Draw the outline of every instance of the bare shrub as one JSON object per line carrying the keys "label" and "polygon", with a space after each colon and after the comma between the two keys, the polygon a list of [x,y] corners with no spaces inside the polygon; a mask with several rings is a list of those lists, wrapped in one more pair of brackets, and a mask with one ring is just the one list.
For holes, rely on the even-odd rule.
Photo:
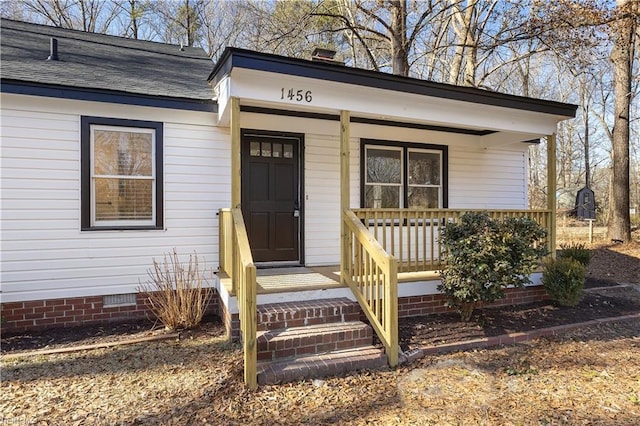
{"label": "bare shrub", "polygon": [[148,270],[148,279],[144,284],[140,282],[140,290],[149,301],[150,309],[167,330],[188,329],[199,325],[212,295],[212,289],[204,284],[208,283],[205,271],[200,269],[196,252],[189,256],[189,261],[186,267],[180,262],[176,249],[171,253],[164,255],[164,261],[160,264],[153,258],[153,267]]}

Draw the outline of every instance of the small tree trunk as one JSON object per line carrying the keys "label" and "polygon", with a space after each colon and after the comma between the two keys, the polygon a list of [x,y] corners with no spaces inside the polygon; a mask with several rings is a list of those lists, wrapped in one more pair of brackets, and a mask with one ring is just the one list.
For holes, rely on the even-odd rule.
{"label": "small tree trunk", "polygon": [[464,322],[469,322],[473,314],[475,307],[476,303],[465,303],[460,309],[461,320]]}

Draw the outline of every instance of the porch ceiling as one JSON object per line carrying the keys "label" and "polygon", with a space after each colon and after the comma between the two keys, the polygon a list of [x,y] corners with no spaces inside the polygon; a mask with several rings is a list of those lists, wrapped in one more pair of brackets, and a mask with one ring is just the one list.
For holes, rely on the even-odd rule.
{"label": "porch ceiling", "polygon": [[[351,111],[350,122],[353,129],[363,126],[378,126],[396,128],[415,129],[439,133],[441,141],[450,140],[454,141],[466,140],[477,143],[480,147],[487,147],[517,143],[536,143],[540,138],[549,135],[545,132],[504,131],[468,125],[464,126],[459,123],[444,123],[427,120],[410,119],[382,114],[355,112]],[[291,117],[301,119],[318,120],[332,122],[337,125],[340,120],[340,111],[326,108],[316,108],[305,106],[293,106],[285,104],[243,98],[241,102],[240,110],[242,114],[258,114],[277,117]],[[229,108],[221,108],[218,126],[227,127],[230,123]],[[243,119],[244,126],[252,127],[251,118]],[[555,122],[553,128],[549,130],[552,134],[555,130]]]}

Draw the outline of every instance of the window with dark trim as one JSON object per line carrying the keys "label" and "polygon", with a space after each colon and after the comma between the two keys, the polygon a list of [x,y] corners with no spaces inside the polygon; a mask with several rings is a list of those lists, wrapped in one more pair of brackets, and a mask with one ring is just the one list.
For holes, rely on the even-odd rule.
{"label": "window with dark trim", "polygon": [[163,229],[163,123],[158,122],[82,116],[81,122],[81,230]]}
{"label": "window with dark trim", "polygon": [[365,208],[448,208],[448,153],[447,146],[362,139],[361,144],[361,206]]}

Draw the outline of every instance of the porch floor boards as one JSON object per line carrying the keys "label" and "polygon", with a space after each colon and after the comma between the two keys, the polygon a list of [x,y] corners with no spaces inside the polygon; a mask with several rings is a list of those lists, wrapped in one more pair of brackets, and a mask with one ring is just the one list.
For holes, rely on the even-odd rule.
{"label": "porch floor boards", "polygon": [[[347,287],[340,283],[340,266],[301,267],[267,268],[257,270],[257,294],[266,294],[286,292],[292,292]],[[232,293],[232,285],[231,280],[226,273],[221,271],[218,274],[221,283],[230,294]]]}
{"label": "porch floor boards", "polygon": [[[340,265],[331,265],[327,266],[305,266],[257,269],[257,294],[268,294],[339,288],[346,288],[347,286],[340,283]],[[437,271],[426,271],[422,272],[406,272],[398,274],[398,283],[428,280],[437,280],[441,277]],[[221,283],[230,294],[232,294],[231,278],[221,270],[218,274]]]}

